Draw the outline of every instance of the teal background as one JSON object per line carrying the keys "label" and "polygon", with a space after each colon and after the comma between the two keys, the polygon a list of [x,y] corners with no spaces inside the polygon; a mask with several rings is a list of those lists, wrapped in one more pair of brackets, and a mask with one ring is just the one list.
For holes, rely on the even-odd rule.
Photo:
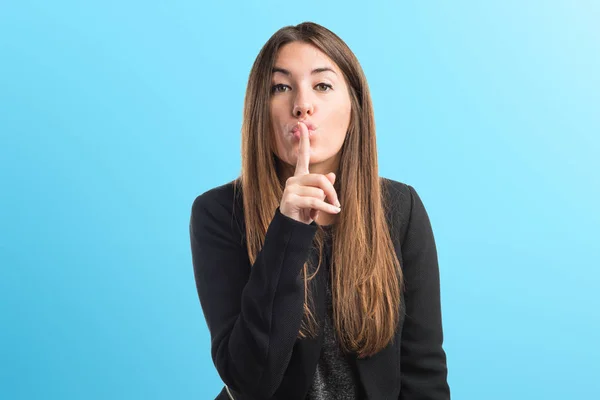
{"label": "teal background", "polygon": [[240,171],[240,128],[245,85],[251,65],[264,42],[280,27],[308,20],[323,24],[345,40],[361,61],[369,82],[375,107],[381,175],[413,185],[423,199],[433,225],[440,260],[445,341],[453,399],[593,399],[600,393],[599,299],[600,161],[600,4],[595,1],[505,1],[287,2],[111,1],[94,2],[0,1],[0,399],[213,399],[223,386],[210,358],[210,340],[193,282],[188,227],[191,204],[199,193],[234,179]]}

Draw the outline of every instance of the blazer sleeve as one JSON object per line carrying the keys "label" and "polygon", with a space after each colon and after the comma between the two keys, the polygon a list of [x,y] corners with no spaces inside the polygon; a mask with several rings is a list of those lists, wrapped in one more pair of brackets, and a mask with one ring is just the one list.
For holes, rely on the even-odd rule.
{"label": "blazer sleeve", "polygon": [[279,386],[290,359],[303,316],[304,288],[301,272],[304,263],[307,259],[317,228],[315,223],[308,225],[283,215],[277,207],[267,231],[263,246],[251,267],[240,229],[232,226],[232,214],[229,209],[202,195],[194,200],[189,226],[193,267],[196,285],[201,305],[211,337],[211,354],[213,362],[223,382],[235,391],[262,398],[270,398]]}
{"label": "blazer sleeve", "polygon": [[447,380],[447,372],[446,355],[443,349],[443,334],[441,312],[439,271],[436,246],[429,218],[421,199],[413,187],[407,184],[410,192],[410,212],[405,235],[402,245],[403,270],[406,290],[404,296],[406,314],[403,326],[401,341],[401,392],[399,400],[450,400],[450,392]]}

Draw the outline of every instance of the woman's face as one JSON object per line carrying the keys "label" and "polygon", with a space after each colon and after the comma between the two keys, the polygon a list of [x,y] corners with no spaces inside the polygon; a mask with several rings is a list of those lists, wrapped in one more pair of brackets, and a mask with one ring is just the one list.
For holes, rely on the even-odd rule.
{"label": "woman's face", "polygon": [[298,134],[294,135],[293,130],[299,121],[305,122],[309,129],[310,149],[310,171],[320,173],[335,172],[339,164],[339,154],[349,126],[351,111],[351,102],[347,85],[343,76],[337,65],[327,56],[313,45],[302,42],[291,42],[280,48],[277,55],[271,79],[271,94],[270,103],[271,121],[275,143],[274,150],[277,157],[287,165],[288,172],[296,164],[299,141]]}

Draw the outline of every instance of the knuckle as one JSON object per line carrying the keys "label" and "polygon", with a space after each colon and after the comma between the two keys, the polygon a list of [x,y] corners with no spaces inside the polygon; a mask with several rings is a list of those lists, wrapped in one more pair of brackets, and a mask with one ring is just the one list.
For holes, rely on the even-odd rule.
{"label": "knuckle", "polygon": [[288,199],[288,203],[292,203],[292,202],[296,201],[296,200],[299,196],[295,193],[294,192],[290,192],[287,197]]}
{"label": "knuckle", "polygon": [[289,192],[283,196],[282,200],[282,204],[286,205],[290,205],[294,202],[293,201],[295,194]]}
{"label": "knuckle", "polygon": [[319,184],[320,187],[325,189],[326,188],[328,187],[328,183],[329,183],[328,179],[323,175],[321,175],[318,180]]}

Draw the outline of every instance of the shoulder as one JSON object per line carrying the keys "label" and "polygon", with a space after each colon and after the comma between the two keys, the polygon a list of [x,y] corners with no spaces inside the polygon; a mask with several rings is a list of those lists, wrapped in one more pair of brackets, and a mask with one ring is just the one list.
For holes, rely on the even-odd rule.
{"label": "shoulder", "polygon": [[381,182],[382,186],[382,189],[387,190],[387,194],[393,196],[398,196],[402,197],[410,196],[410,192],[412,188],[409,184],[399,181],[384,177],[380,177]]}
{"label": "shoulder", "polygon": [[197,196],[193,202],[192,209],[207,208],[211,209],[217,207],[224,207],[231,206],[233,203],[236,190],[239,186],[236,189],[236,180],[229,182],[209,189]]}
{"label": "shoulder", "polygon": [[399,181],[383,177],[380,177],[385,209],[386,217],[390,226],[391,230],[396,238],[403,239],[406,233],[417,195],[415,189],[409,184]]}
{"label": "shoulder", "polygon": [[201,222],[206,223],[210,221],[212,223],[232,226],[237,225],[238,230],[243,222],[242,211],[241,186],[237,183],[237,179],[224,184],[208,189],[196,197],[192,203],[191,212],[191,220],[192,224]]}
{"label": "shoulder", "polygon": [[382,192],[388,208],[395,212],[400,212],[402,215],[404,211],[410,210],[413,196],[415,191],[413,187],[406,183],[388,178],[380,177]]}

